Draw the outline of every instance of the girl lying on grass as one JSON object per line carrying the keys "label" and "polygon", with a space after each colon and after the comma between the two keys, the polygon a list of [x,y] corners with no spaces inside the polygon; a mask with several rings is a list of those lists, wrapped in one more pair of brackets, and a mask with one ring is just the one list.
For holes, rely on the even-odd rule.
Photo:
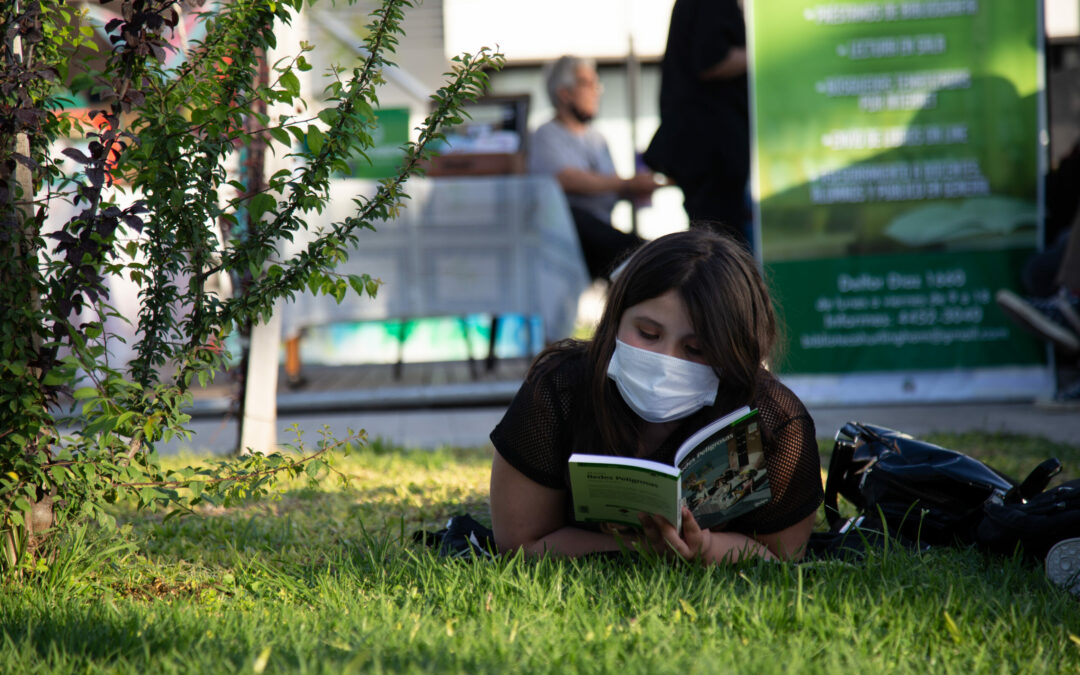
{"label": "girl lying on grass", "polygon": [[[737,243],[704,229],[666,235],[637,249],[611,284],[605,309],[592,341],[562,341],[540,354],[491,438],[495,447],[490,486],[493,531],[498,549],[575,556],[630,547],[714,564],[750,556],[792,560],[802,557],[822,496],[820,464],[813,422],[801,401],[762,366],[776,342],[777,324],[767,288],[752,257]],[[701,426],[744,404],[759,410],[771,501],[715,530],[701,529],[686,508],[681,532],[662,517],[639,513],[642,532],[628,533],[573,520],[566,465],[571,452],[636,456],[671,463],[677,446]]]}

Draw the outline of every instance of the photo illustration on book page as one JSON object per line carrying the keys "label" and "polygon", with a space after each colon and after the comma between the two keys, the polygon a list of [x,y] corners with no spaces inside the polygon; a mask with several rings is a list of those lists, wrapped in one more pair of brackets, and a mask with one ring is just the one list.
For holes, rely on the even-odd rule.
{"label": "photo illustration on book page", "polygon": [[761,436],[757,415],[753,415],[727,429],[721,430],[685,458],[682,465],[682,499],[702,528],[718,526],[767,503],[771,497]]}

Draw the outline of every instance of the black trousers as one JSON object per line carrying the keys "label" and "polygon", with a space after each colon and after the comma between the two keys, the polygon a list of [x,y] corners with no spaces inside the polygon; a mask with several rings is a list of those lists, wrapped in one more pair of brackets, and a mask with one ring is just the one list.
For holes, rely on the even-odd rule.
{"label": "black trousers", "polygon": [[700,176],[686,177],[681,175],[678,179],[678,185],[684,194],[684,208],[688,216],[691,228],[706,228],[729,236],[743,244],[748,250],[752,250],[752,243],[749,230],[751,215],[748,206],[745,180],[734,180],[723,171],[718,171]]}
{"label": "black trousers", "polygon": [[587,210],[571,206],[571,213],[591,279],[607,278],[611,271],[631,252],[645,240],[636,235],[620,231],[607,222],[599,218]]}

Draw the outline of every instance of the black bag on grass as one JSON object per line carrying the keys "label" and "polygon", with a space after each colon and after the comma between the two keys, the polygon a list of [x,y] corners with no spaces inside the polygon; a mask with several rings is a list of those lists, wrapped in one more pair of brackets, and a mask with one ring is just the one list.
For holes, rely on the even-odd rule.
{"label": "black bag on grass", "polygon": [[445,528],[434,532],[418,531],[413,534],[414,541],[424,544],[436,550],[440,556],[454,558],[493,558],[496,549],[492,530],[483,525],[466,513],[449,517]]}
{"label": "black bag on grass", "polygon": [[[842,496],[853,504],[865,518],[879,519],[889,532],[923,544],[940,545],[979,543],[977,532],[986,515],[986,509],[994,506],[1019,507],[1044,489],[1053,475],[1060,471],[1060,461],[1049,459],[1038,467],[1021,483],[974,458],[912,437],[891,429],[850,421],[837,432],[825,487],[825,511],[831,527],[842,526],[837,497]],[[998,545],[1003,547],[1009,533],[1002,531]]]}

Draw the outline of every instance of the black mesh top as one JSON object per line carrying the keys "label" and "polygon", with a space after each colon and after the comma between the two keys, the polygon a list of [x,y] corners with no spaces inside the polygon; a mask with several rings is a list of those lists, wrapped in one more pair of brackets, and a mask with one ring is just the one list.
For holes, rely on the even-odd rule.
{"label": "black mesh top", "polygon": [[[533,370],[511,403],[503,418],[489,436],[495,448],[507,462],[536,483],[554,489],[569,490],[568,459],[573,452],[607,454],[600,445],[588,398],[588,372],[584,349],[547,357],[558,360],[549,368]],[[730,522],[725,529],[749,535],[775,533],[797,523],[815,511],[823,500],[819,458],[814,424],[804,405],[786,386],[762,368],[759,374],[758,397],[751,405],[759,410],[767,472],[772,496],[769,503]],[[707,407],[685,419],[654,453],[646,458],[671,464],[680,443],[706,423],[728,412],[714,407]],[[567,518],[572,521],[573,513],[567,498]]]}

